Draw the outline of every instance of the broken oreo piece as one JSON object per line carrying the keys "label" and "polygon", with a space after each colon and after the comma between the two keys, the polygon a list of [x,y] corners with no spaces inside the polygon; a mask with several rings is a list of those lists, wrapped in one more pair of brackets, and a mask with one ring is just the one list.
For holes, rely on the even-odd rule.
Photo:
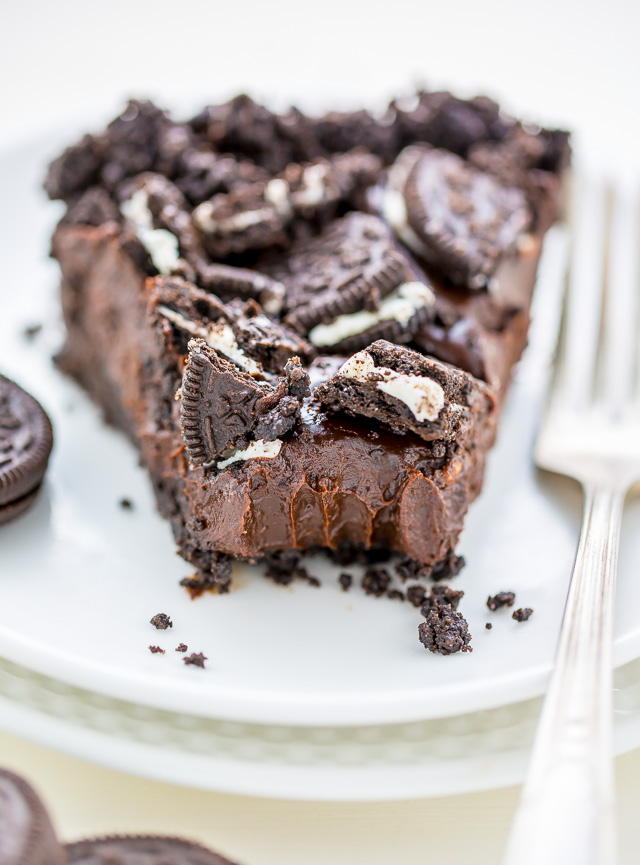
{"label": "broken oreo piece", "polygon": [[52,825],[44,805],[35,791],[24,779],[4,769],[0,769],[0,862],[4,865],[66,865],[66,858],[63,848],[58,842]]}
{"label": "broken oreo piece", "polygon": [[442,440],[451,441],[457,437],[463,426],[468,427],[472,418],[470,407],[483,401],[489,406],[490,398],[486,389],[467,374],[406,348],[379,340],[351,357],[343,364],[335,375],[315,390],[315,398],[329,410],[373,418],[400,434],[411,431],[426,441]]}
{"label": "broken oreo piece", "polygon": [[88,839],[66,845],[66,865],[123,865],[196,865],[234,865],[230,861],[220,856],[207,848],[196,843],[177,838],[157,836],[109,836],[104,838]]}
{"label": "broken oreo piece", "polygon": [[184,445],[192,467],[207,465],[219,459],[218,467],[223,468],[232,463],[243,459],[261,457],[272,458],[278,455],[282,443],[280,439],[296,426],[300,417],[300,399],[292,394],[301,392],[301,383],[298,376],[293,374],[294,366],[280,378],[277,387],[257,381],[222,357],[200,338],[189,341],[189,355],[184,371],[181,392],[181,420]]}
{"label": "broken oreo piece", "polygon": [[223,303],[216,295],[198,288],[181,278],[155,278],[152,287],[152,314],[170,323],[181,343],[180,352],[186,355],[188,338],[195,337],[203,339],[214,349],[247,373],[258,378],[267,377],[267,373],[280,374],[288,361],[296,355],[308,360],[312,353],[312,347],[296,333],[264,315],[261,307],[253,299],[245,302],[238,299]]}
{"label": "broken oreo piece", "polygon": [[510,607],[514,605],[516,594],[510,591],[502,591],[493,596],[489,596],[487,600],[487,606],[490,611],[495,611],[505,606]]}
{"label": "broken oreo piece", "polygon": [[298,243],[280,269],[275,265],[273,276],[285,283],[287,290],[285,323],[305,334],[316,348],[338,353],[355,351],[378,338],[386,338],[394,342],[406,342],[431,318],[436,302],[434,293],[395,242],[383,220],[371,215],[352,212],[334,223],[313,240]]}
{"label": "broken oreo piece", "polygon": [[439,268],[455,284],[474,289],[487,287],[503,256],[516,247],[519,237],[529,229],[534,217],[523,190],[514,186],[505,186],[495,177],[478,169],[455,154],[423,145],[412,145],[403,151],[390,171],[384,202],[384,214],[400,239],[425,261]]}
{"label": "broken oreo piece", "polygon": [[288,219],[268,197],[268,183],[261,182],[236,189],[227,194],[219,194],[197,206],[193,212],[193,222],[202,235],[207,249],[212,258],[225,258],[232,254],[239,254],[251,249],[257,250],[273,246],[285,246],[289,243],[286,228]]}

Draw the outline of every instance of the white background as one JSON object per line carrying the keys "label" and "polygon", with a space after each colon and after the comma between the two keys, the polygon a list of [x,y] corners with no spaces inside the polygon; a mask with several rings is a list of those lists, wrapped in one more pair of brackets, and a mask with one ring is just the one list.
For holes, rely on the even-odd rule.
{"label": "white background", "polygon": [[[152,96],[162,104],[190,109],[246,89],[280,106],[294,100],[304,107],[376,105],[413,84],[446,85],[465,95],[483,91],[502,100],[508,109],[541,122],[567,125],[578,132],[579,159],[612,169],[640,163],[640,50],[640,4],[635,0],[542,0],[526,3],[491,0],[351,3],[332,0],[314,4],[276,0],[223,2],[115,0],[109,3],[75,0],[5,0],[0,13],[0,148],[45,135],[54,127],[81,129],[111,118],[127,95]],[[249,865],[385,863],[444,865],[497,863],[515,801],[515,791],[388,805],[318,805],[269,802],[182,791],[98,769],[0,735],[0,762],[24,771],[44,788],[64,835],[112,830],[185,832],[217,846]],[[636,754],[618,760],[623,864],[636,862],[640,833],[636,818],[640,795],[640,757]]]}

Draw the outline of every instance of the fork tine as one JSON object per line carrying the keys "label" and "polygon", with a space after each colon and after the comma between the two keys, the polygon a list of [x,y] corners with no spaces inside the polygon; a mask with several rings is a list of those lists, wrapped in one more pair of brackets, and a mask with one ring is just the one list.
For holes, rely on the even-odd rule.
{"label": "fork tine", "polygon": [[635,208],[632,198],[621,189],[615,194],[611,188],[608,193],[610,218],[604,266],[603,315],[597,374],[597,396],[599,404],[613,417],[621,417],[628,407],[633,390],[634,368],[637,338],[635,325],[638,302],[638,290],[635,272],[636,243]]}
{"label": "fork tine", "polygon": [[594,377],[602,311],[602,277],[604,260],[603,235],[606,213],[602,183],[585,178],[577,187],[572,204],[572,220],[573,230],[562,328],[558,348],[555,389],[556,398],[567,408],[581,409],[590,404],[594,386]]}

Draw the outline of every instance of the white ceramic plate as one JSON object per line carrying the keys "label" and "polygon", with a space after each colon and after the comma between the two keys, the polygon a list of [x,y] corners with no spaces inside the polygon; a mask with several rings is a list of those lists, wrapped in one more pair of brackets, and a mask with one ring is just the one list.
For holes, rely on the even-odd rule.
{"label": "white ceramic plate", "polygon": [[[192,717],[111,699],[45,677],[0,659],[0,729],[94,763],[162,781],[220,792],[299,800],[334,801],[369,801],[434,797],[486,790],[517,784],[523,780],[541,702],[537,699],[456,717],[401,724],[331,728],[249,724]],[[616,671],[614,745],[617,755],[640,747],[640,660]]]}
{"label": "white ceramic plate", "polygon": [[[0,528],[0,655],[21,665],[82,688],[135,703],[201,716],[265,723],[323,725],[379,724],[451,716],[526,699],[541,693],[550,670],[579,523],[579,491],[568,482],[538,475],[530,463],[532,446],[556,320],[562,237],[551,238],[538,298],[532,344],[519,371],[502,422],[499,441],[490,459],[485,490],[470,512],[461,548],[469,563],[455,583],[467,593],[461,606],[471,625],[474,653],[445,658],[426,653],[417,640],[418,612],[409,605],[367,597],[358,589],[343,594],[336,584],[336,570],[321,562],[309,567],[324,582],[321,590],[300,584],[286,589],[273,585],[248,568],[238,568],[235,591],[224,597],[206,596],[193,603],[177,583],[190,567],[176,557],[169,527],[156,514],[150,486],[132,447],[120,434],[105,426],[84,394],[55,370],[50,358],[60,340],[57,306],[57,266],[46,258],[50,232],[59,212],[38,190],[47,159],[61,145],[56,141],[27,147],[1,158],[3,282],[0,322],[0,369],[32,391],[52,414],[57,441],[45,489],[33,510],[17,522]],[[640,582],[635,576],[640,554],[640,507],[634,502],[628,507],[622,541],[616,637],[616,662],[620,664],[640,655]],[[485,603],[488,595],[507,588],[516,591],[518,604],[535,608],[530,622],[518,625],[505,610],[489,615]],[[173,649],[180,641],[208,656],[207,669],[186,668]],[[158,633],[148,622],[159,611],[172,615],[174,629]],[[23,326],[44,321],[44,331],[31,344],[22,337]],[[122,496],[135,502],[135,511],[125,512],[117,505]],[[150,655],[150,642],[168,649],[166,655]]]}

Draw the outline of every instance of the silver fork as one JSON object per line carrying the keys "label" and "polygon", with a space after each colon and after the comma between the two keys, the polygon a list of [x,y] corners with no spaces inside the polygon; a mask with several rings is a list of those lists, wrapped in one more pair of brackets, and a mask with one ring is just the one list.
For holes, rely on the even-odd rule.
{"label": "silver fork", "polygon": [[579,480],[584,490],[583,521],[557,651],[555,666],[542,710],[526,780],[507,846],[505,865],[615,865],[615,848],[612,731],[613,703],[612,640],[617,558],[622,512],[627,491],[640,480],[640,301],[639,210],[632,200],[602,184],[584,182],[574,200],[572,248],[561,332],[546,413],[536,445],[535,457],[538,467]]}

